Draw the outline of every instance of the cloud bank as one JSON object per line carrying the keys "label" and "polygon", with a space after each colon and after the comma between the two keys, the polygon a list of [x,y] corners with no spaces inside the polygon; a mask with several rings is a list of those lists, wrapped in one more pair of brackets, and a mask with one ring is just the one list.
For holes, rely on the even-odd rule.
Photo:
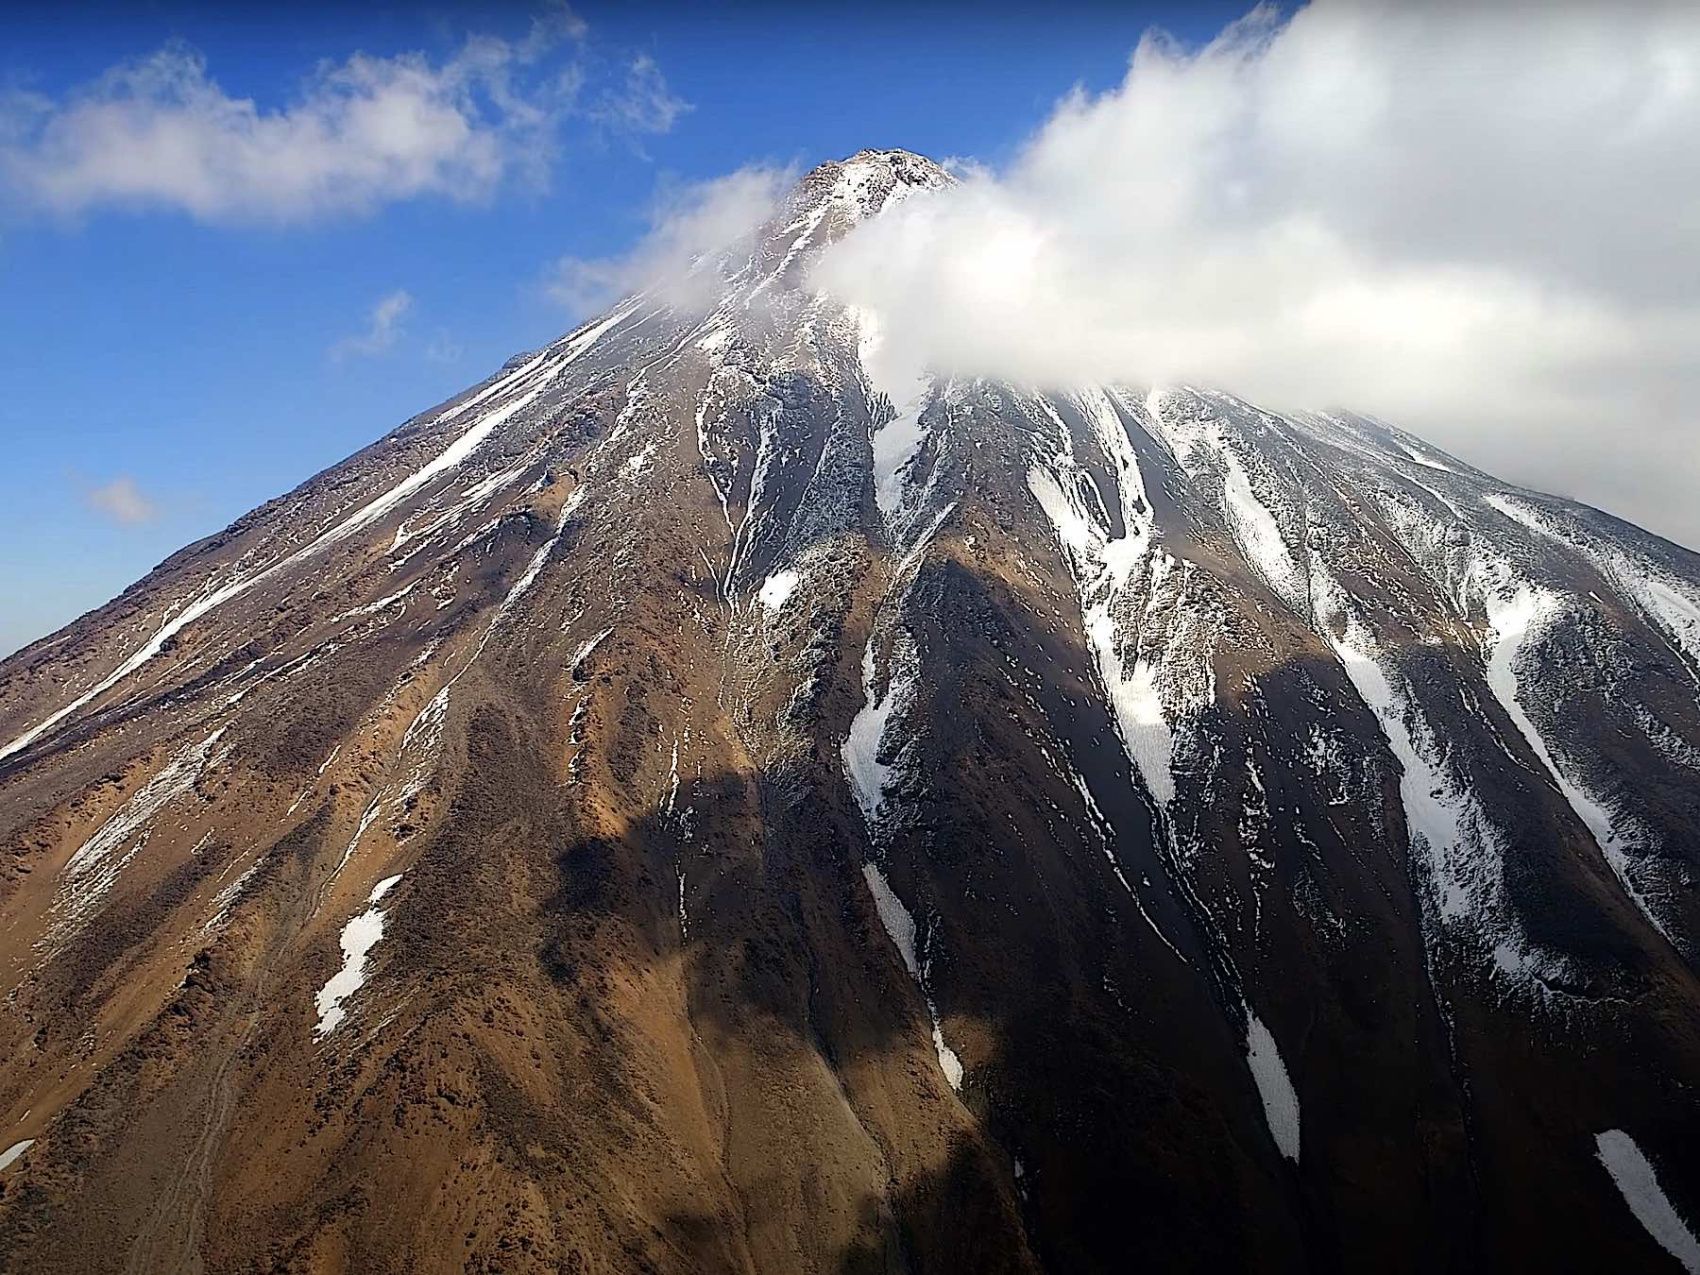
{"label": "cloud bank", "polygon": [[814,275],[818,286],[880,313],[888,352],[939,368],[1048,382],[1112,379],[1219,386],[1275,406],[1347,406],[1387,417],[1503,476],[1585,499],[1700,547],[1700,204],[1700,9],[1690,4],[1396,4],[1389,0],[1320,0],[1288,17],[1261,6],[1199,50],[1152,32],[1140,41],[1122,85],[1101,95],[1071,94],[1008,166],[864,225],[827,254]]}
{"label": "cloud bank", "polygon": [[293,103],[273,110],[229,93],[211,75],[202,54],[180,42],[119,66],[58,98],[17,93],[0,102],[0,185],[26,207],[70,216],[106,206],[174,209],[208,222],[295,223],[370,212],[384,204],[427,195],[465,202],[487,200],[507,182],[544,183],[557,156],[557,130],[570,115],[630,134],[668,130],[685,108],[647,57],[585,103],[593,63],[583,53],[584,26],[563,8],[535,21],[523,39],[471,36],[449,59],[436,61],[417,51],[384,58],[358,53],[343,62],[322,64],[300,85]]}

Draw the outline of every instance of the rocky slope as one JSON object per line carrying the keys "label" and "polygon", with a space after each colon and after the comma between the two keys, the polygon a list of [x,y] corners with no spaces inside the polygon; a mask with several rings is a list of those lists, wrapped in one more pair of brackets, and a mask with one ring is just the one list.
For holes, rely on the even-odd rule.
{"label": "rocky slope", "polygon": [[1507,485],[1382,424],[1345,415],[1278,415],[1202,389],[869,380],[878,323],[806,290],[810,254],[860,220],[950,179],[906,152],[868,152],[814,171],[752,243],[696,268],[708,308],[641,294],[171,560],[110,604],[0,665],[0,1162],[0,1268],[16,1271],[942,1272],[946,1271],[1700,1269],[1700,982],[1700,557],[1594,511]]}

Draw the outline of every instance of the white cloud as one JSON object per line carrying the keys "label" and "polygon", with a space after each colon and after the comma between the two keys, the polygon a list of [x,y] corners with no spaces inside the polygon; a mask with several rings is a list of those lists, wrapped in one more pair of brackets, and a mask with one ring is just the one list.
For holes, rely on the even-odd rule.
{"label": "white cloud", "polygon": [[1261,7],[1198,51],[1151,33],[1141,41],[1121,86],[1100,96],[1073,93],[1001,174],[974,174],[956,191],[912,202],[856,231],[820,263],[816,283],[882,314],[890,348],[950,369],[1048,381],[1112,378],[1210,383],[1280,406],[1344,404],[1391,418],[1503,475],[1585,498],[1699,545],[1700,418],[1700,180],[1700,9],[1690,4],[1412,4],[1381,0],[1319,0],[1287,19]]}
{"label": "white cloud", "polygon": [[671,92],[657,63],[649,55],[640,55],[628,64],[623,84],[618,88],[605,91],[590,112],[591,116],[627,134],[666,133],[692,106]]}
{"label": "white cloud", "polygon": [[[0,105],[0,178],[26,206],[72,215],[103,206],[176,209],[205,221],[287,223],[368,212],[386,203],[427,195],[463,201],[486,200],[508,181],[543,182],[556,158],[558,127],[580,107],[586,76],[581,44],[584,26],[564,8],[536,21],[523,39],[474,36],[445,61],[414,52],[385,58],[362,54],[317,68],[288,105],[271,109],[232,94],[213,79],[200,52],[174,43],[142,59],[118,65],[61,98],[17,94]],[[631,101],[619,125],[629,131],[665,131],[685,105],[669,95],[654,63],[642,58],[643,72],[609,100]]]}
{"label": "white cloud", "polygon": [[389,350],[401,333],[403,321],[413,306],[413,297],[405,290],[396,290],[382,297],[374,306],[369,316],[366,331],[359,335],[343,338],[332,347],[330,353],[332,358],[339,361],[350,356],[372,356]]}
{"label": "white cloud", "polygon": [[131,477],[121,474],[109,482],[86,490],[84,494],[85,502],[96,512],[123,526],[135,526],[150,522],[157,517],[158,509],[154,502],[145,496]]}
{"label": "white cloud", "polygon": [[577,315],[592,312],[627,294],[644,289],[662,290],[671,303],[687,309],[713,296],[717,276],[708,268],[696,269],[700,260],[730,245],[768,219],[795,178],[794,170],[753,165],[714,180],[665,186],[648,211],[646,231],[632,250],[618,256],[598,259],[562,258],[549,269],[544,286],[550,296]]}

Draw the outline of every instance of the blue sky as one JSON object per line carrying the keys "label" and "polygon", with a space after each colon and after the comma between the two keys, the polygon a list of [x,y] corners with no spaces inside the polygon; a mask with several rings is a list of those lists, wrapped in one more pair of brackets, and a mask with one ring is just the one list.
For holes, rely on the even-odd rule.
{"label": "blue sky", "polygon": [[[1021,143],[1076,83],[1098,91],[1118,83],[1142,30],[1157,24],[1188,40],[1205,40],[1238,12],[1234,7],[1094,5],[1031,11],[937,5],[853,9],[750,4],[574,7],[582,32],[560,39],[526,71],[535,84],[571,70],[580,104],[546,126],[553,157],[544,181],[529,173],[502,180],[471,201],[430,189],[272,218],[253,208],[223,211],[93,192],[53,205],[0,169],[0,438],[0,653],[19,647],[110,597],[177,548],[212,531],[569,326],[575,317],[543,287],[552,261],[619,253],[643,232],[645,211],[666,184],[710,178],[753,162],[805,166],[874,145],[997,162]],[[204,59],[204,78],[265,114],[298,105],[320,64],[421,53],[433,67],[452,62],[470,33],[521,43],[542,9],[377,4],[360,10],[159,4],[13,8],[0,54],[0,125],[66,110],[106,74],[169,48]],[[626,120],[617,108],[641,59],[646,92],[677,108]],[[374,307],[405,292],[387,333],[372,328]]]}

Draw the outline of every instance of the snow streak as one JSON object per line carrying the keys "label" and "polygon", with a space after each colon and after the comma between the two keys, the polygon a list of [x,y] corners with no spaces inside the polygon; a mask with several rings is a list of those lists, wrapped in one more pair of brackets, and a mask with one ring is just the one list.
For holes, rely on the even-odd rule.
{"label": "snow streak", "polygon": [[1633,1138],[1621,1130],[1609,1130],[1596,1135],[1597,1155],[1632,1212],[1651,1237],[1691,1275],[1700,1272],[1700,1241],[1670,1201],[1659,1183],[1653,1166]]}

